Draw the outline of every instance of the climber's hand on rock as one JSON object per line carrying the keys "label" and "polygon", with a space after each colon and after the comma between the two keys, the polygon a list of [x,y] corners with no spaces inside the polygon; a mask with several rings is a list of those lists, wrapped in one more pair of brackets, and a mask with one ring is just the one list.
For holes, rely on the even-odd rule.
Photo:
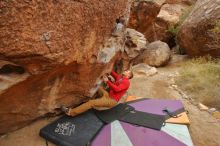
{"label": "climber's hand on rock", "polygon": [[114,76],[113,78],[110,74],[108,77],[108,78],[111,82],[115,82]]}
{"label": "climber's hand on rock", "polygon": [[107,76],[103,76],[103,81],[106,82],[108,81],[108,77]]}

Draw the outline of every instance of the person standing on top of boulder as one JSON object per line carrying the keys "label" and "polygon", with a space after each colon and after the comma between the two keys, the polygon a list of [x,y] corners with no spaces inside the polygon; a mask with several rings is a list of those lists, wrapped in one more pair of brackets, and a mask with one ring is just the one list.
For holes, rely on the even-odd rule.
{"label": "person standing on top of boulder", "polygon": [[127,70],[123,72],[122,75],[117,74],[116,72],[112,71],[111,74],[115,80],[115,82],[111,82],[106,75],[104,77],[103,75],[103,80],[108,86],[110,90],[109,92],[108,92],[101,87],[99,89],[99,94],[100,92],[103,94],[101,98],[93,99],[75,108],[71,109],[65,107],[61,107],[61,110],[65,112],[67,115],[71,116],[75,116],[88,110],[92,108],[98,109],[99,108],[110,108],[115,106],[128,89],[130,85],[130,83],[129,79],[133,78],[133,74],[132,71],[128,70]]}

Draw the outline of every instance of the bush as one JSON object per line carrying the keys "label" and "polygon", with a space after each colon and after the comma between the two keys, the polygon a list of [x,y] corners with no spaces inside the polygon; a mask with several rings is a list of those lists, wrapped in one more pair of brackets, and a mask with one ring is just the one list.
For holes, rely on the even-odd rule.
{"label": "bush", "polygon": [[220,20],[216,21],[213,29],[210,30],[214,33],[218,33],[216,34],[220,33]]}
{"label": "bush", "polygon": [[193,59],[185,63],[183,67],[180,71],[180,75],[177,79],[176,81],[177,85],[185,91],[194,99],[195,99],[199,102],[201,102],[206,105],[220,109],[220,60],[218,59],[214,59],[209,56],[207,57]]}
{"label": "bush", "polygon": [[177,26],[173,26],[173,25],[169,27],[167,31],[171,33],[176,36],[176,35],[178,31],[179,30]]}

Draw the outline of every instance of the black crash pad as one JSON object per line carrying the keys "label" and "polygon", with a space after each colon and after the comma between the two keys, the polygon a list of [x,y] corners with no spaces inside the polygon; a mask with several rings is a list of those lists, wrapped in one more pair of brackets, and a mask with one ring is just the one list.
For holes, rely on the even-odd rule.
{"label": "black crash pad", "polygon": [[40,130],[40,136],[53,143],[59,146],[85,146],[92,141],[92,140],[101,129],[104,124],[102,121],[97,118],[93,111],[92,112],[91,110],[87,112],[79,115],[75,117],[64,116],[62,117],[50,124]]}
{"label": "black crash pad", "polygon": [[164,116],[158,115],[153,114],[139,111],[131,111],[131,112],[125,115],[124,117],[120,118],[120,122],[121,121],[137,125],[158,130],[160,130],[163,125],[163,124],[165,121],[165,120]]}
{"label": "black crash pad", "polygon": [[121,104],[123,103],[119,104],[112,108],[107,110],[104,110],[100,111],[96,110],[95,113],[99,119],[106,123],[110,123],[115,120],[119,120],[122,117],[129,113],[129,112],[134,110],[135,109],[131,106],[127,104]]}

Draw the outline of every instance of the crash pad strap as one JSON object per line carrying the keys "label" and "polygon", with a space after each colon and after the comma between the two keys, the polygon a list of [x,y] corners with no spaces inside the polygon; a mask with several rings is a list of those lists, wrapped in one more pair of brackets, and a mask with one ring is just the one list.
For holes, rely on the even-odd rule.
{"label": "crash pad strap", "polygon": [[165,121],[165,120],[164,116],[158,115],[153,114],[144,112],[136,111],[132,111],[130,112],[124,116],[125,117],[120,118],[120,122],[121,121],[133,124],[140,126],[141,126],[153,129],[160,130],[162,126]]}
{"label": "crash pad strap", "polygon": [[175,111],[170,112],[172,111],[167,112],[163,110],[164,113],[166,113],[165,118],[166,120],[170,118],[178,118],[178,114],[183,113],[181,112],[185,112],[185,111],[184,107],[179,109]]}
{"label": "crash pad strap", "polygon": [[116,120],[118,120],[122,117],[129,113],[131,111],[135,109],[131,106],[123,103],[121,103],[116,106],[112,108],[107,110],[103,110],[101,111],[95,110],[95,113],[99,119],[106,123],[110,123]]}
{"label": "crash pad strap", "polygon": [[173,118],[177,118],[181,116],[182,115],[177,115],[173,113],[168,109],[167,108],[162,111],[167,114],[169,116]]}

